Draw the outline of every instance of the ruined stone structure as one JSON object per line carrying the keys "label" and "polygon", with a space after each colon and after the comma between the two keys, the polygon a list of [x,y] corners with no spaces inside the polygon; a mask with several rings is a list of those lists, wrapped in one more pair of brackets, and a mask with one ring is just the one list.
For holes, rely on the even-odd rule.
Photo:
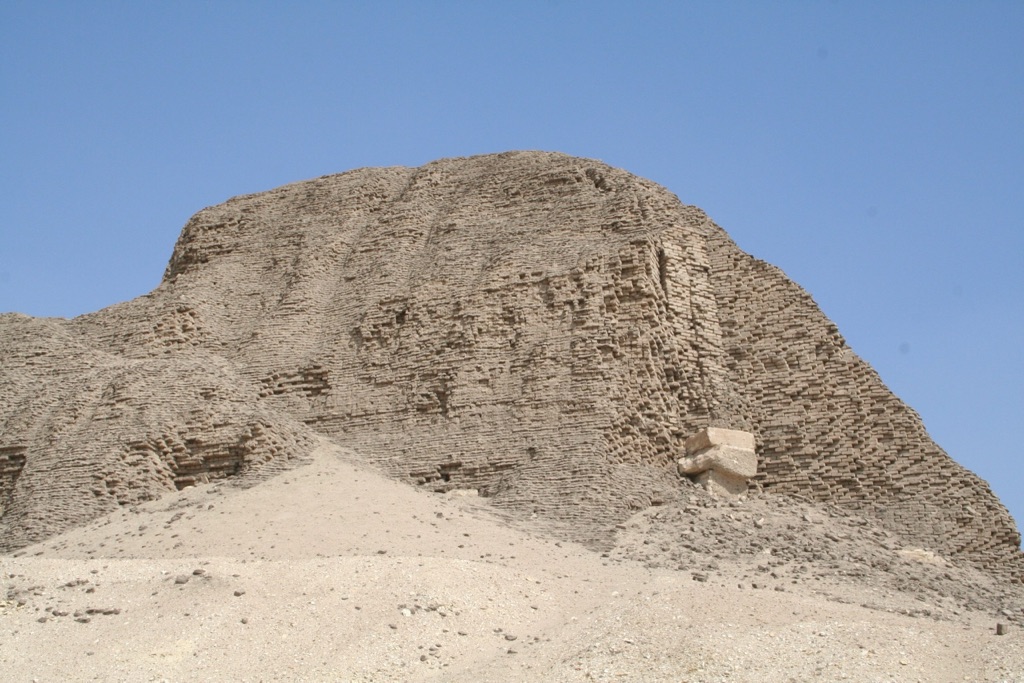
{"label": "ruined stone structure", "polygon": [[597,540],[615,523],[689,485],[676,471],[686,438],[710,426],[753,433],[760,461],[750,486],[837,503],[876,517],[913,542],[1021,575],[1024,571],[1014,522],[983,481],[953,462],[928,437],[920,421],[851,350],[807,294],[776,269],[745,254],[702,213],[653,183],[590,160],[532,151],[437,161],[420,168],[362,169],[237,198],[198,213],[184,228],[159,288],[146,296],[68,321],[0,316],[0,506],[0,546],[9,549],[122,505],[191,483],[237,473],[252,477],[301,456],[322,437],[350,447],[389,472],[429,490],[476,489],[502,507],[563,522],[580,540]]}

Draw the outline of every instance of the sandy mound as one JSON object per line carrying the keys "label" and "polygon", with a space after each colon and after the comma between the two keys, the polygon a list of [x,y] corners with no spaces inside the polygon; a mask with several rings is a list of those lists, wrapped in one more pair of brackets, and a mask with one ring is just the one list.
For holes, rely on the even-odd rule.
{"label": "sandy mound", "polygon": [[[1001,594],[971,569],[900,547],[883,530],[856,518],[798,501],[754,499],[730,505],[703,498],[699,491],[623,523],[616,544],[602,554],[546,534],[536,525],[513,525],[477,496],[426,493],[384,478],[341,449],[321,448],[310,463],[249,488],[224,483],[198,486],[119,512],[0,560],[6,599],[1,615],[0,666],[7,680],[620,681],[981,681],[1020,680],[1024,673],[1024,637],[1019,623],[1023,597]],[[901,592],[917,575],[928,588]],[[996,621],[1008,624],[1008,635],[995,636]],[[980,591],[981,600],[972,604],[967,593]],[[936,571],[953,579],[933,581]]]}

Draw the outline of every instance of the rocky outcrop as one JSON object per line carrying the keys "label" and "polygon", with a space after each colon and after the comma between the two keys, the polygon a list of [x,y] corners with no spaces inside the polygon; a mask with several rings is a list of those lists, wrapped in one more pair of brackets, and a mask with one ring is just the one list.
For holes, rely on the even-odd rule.
{"label": "rocky outcrop", "polygon": [[[57,480],[95,478],[153,491],[300,456],[314,439],[328,438],[354,449],[393,475],[430,490],[474,489],[508,510],[561,521],[579,540],[598,540],[625,515],[673,497],[684,483],[675,469],[687,437],[710,426],[754,433],[760,462],[752,486],[853,506],[940,552],[965,554],[988,566],[1020,566],[1019,538],[1011,518],[985,485],[930,442],[920,422],[853,353],[806,293],[772,268],[743,253],[705,215],[655,184],[591,160],[531,152],[438,161],[420,168],[362,169],[237,198],[198,213],[184,228],[159,288],[144,297],[69,321],[4,318],[0,341],[18,359],[0,369],[0,382],[14,389],[0,400],[0,477],[10,501],[1,522],[7,549],[26,539],[26,521]],[[133,499],[100,492],[85,506],[81,493],[47,533]],[[82,438],[103,442],[85,451],[77,445]],[[43,356],[32,355],[36,343],[53,347]]]}

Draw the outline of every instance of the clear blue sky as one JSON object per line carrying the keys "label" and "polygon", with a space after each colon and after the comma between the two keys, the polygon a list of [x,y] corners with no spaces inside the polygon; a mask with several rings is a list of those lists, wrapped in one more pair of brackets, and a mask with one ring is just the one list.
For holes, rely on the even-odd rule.
{"label": "clear blue sky", "polygon": [[400,2],[61,2],[5,0],[0,9],[0,308],[42,316],[73,316],[143,294],[156,286],[182,226],[193,212],[236,195],[361,166],[418,165],[437,158],[516,149],[545,149],[596,158],[652,179],[707,211],[744,249],[779,266],[806,288],[893,390],[921,413],[931,434],[953,457],[988,480],[1018,521],[1024,518],[1024,3],[1015,1],[829,2],[418,1]]}

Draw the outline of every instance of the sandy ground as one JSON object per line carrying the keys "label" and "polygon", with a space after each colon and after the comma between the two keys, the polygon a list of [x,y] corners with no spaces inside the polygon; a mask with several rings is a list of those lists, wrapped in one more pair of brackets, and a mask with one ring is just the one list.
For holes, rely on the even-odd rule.
{"label": "sandy ground", "polygon": [[[378,475],[340,448],[320,449],[310,463],[245,490],[229,484],[199,486],[114,515],[0,559],[0,680],[7,681],[613,681],[1024,681],[1024,634],[1018,618],[1002,619],[988,598],[973,609],[954,593],[899,592],[870,574],[849,580],[804,568],[801,580],[766,568],[762,559],[719,554],[706,568],[659,561],[670,555],[668,545],[642,556],[673,525],[648,510],[623,526],[618,543],[603,553],[565,542],[533,525],[509,522],[476,496],[427,494]],[[707,513],[732,520],[741,513],[724,507]],[[996,621],[1007,623],[1007,634],[995,635]],[[831,535],[856,534],[840,524]]]}

